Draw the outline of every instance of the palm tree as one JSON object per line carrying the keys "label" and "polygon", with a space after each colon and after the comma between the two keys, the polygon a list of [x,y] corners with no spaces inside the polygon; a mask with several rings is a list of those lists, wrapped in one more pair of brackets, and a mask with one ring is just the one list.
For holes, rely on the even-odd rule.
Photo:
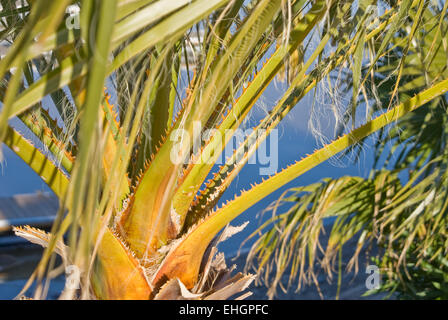
{"label": "palm tree", "polygon": [[[54,269],[56,252],[62,256],[65,265],[75,265],[81,272],[81,291],[66,287],[62,298],[133,299],[226,299],[245,289],[253,279],[253,275],[237,274],[233,276],[225,265],[223,256],[216,253],[216,244],[241,229],[225,226],[255,203],[317,165],[440,96],[448,89],[448,80],[441,78],[412,97],[394,105],[357,129],[353,129],[319,150],[240,194],[221,207],[217,207],[220,197],[258,147],[298,102],[320,82],[330,77],[331,71],[348,63],[353,67],[354,98],[364,86],[361,76],[364,44],[374,42],[376,47],[375,64],[385,53],[391,38],[399,29],[408,9],[421,6],[422,1],[401,1],[377,18],[372,19],[374,1],[360,2],[356,7],[352,1],[212,0],[165,0],[57,1],[29,0],[19,8],[6,0],[2,2],[2,41],[12,44],[0,64],[2,111],[0,117],[0,139],[38,173],[60,199],[60,209],[50,235],[27,226],[15,228],[16,234],[46,247],[41,263],[28,281],[42,283]],[[289,86],[283,95],[223,165],[217,169],[215,164],[231,137],[224,132],[239,128],[257,101],[275,77],[286,74]],[[27,139],[28,135],[11,124],[11,118],[21,122],[44,147],[40,149]],[[76,5],[80,10],[79,21],[67,13],[67,5]],[[44,297],[46,285],[37,287],[35,298]],[[50,98],[54,108],[50,110],[43,99]],[[175,139],[180,131],[190,139]]]}
{"label": "palm tree", "polygon": [[[397,294],[401,298],[424,299],[447,298],[446,280],[448,276],[447,262],[447,176],[446,129],[448,96],[444,94],[425,103],[421,108],[400,118],[395,124],[382,128],[375,141],[374,163],[368,177],[345,176],[337,179],[328,178],[312,185],[294,188],[286,192],[287,196],[272,205],[279,214],[265,222],[261,229],[265,231],[253,246],[250,254],[251,266],[255,265],[270,287],[269,295],[273,297],[284,273],[290,271],[289,285],[298,277],[298,287],[313,280],[318,263],[331,276],[335,269],[335,263],[345,243],[354,238],[357,245],[347,269],[357,268],[358,254],[368,244],[374,243],[381,249],[372,259],[380,268],[383,275],[383,284],[379,290]],[[419,0],[412,6],[387,47],[387,54],[377,58],[378,43],[365,41],[361,50],[369,61],[362,67],[360,76],[365,87],[361,87],[351,78],[355,71],[341,77],[347,94],[353,96],[352,105],[362,104],[369,106],[368,118],[389,109],[394,102],[403,102],[448,76],[448,52],[446,31],[448,30],[447,1],[434,4]],[[319,234],[324,230],[322,220],[326,217],[334,217],[335,221],[321,255]],[[340,127],[339,134],[347,127],[348,121],[355,122],[352,108],[348,108]],[[362,152],[365,141],[350,150],[358,154]],[[279,206],[292,205],[283,213]],[[352,94],[355,90],[364,94],[358,95]]]}

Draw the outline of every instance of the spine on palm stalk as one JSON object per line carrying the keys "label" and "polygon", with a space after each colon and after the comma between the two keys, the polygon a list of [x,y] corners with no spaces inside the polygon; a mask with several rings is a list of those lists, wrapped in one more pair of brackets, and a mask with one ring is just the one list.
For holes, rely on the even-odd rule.
{"label": "spine on palm stalk", "polygon": [[[362,28],[369,14],[365,7],[375,1],[364,2],[349,25],[362,31],[337,35],[347,27],[347,17],[352,5],[352,1],[301,1],[263,0],[250,2],[218,0],[161,1],[81,1],[80,30],[67,30],[54,23],[54,29],[43,27],[49,18],[43,11],[43,1],[32,1],[29,18],[13,43],[28,49],[16,57],[14,49],[0,63],[0,76],[9,77],[9,87],[4,94],[0,137],[41,176],[61,199],[62,209],[50,235],[29,227],[17,227],[15,233],[36,243],[47,246],[48,250],[35,274],[37,280],[44,273],[51,251],[62,255],[65,264],[76,264],[82,271],[83,298],[118,299],[226,299],[246,289],[255,276],[238,273],[233,276],[225,264],[223,255],[217,253],[216,245],[242,229],[227,226],[232,220],[258,201],[320,163],[446,91],[448,82],[444,80],[340,138],[217,208],[219,199],[255,150],[296,104],[336,67],[358,54],[360,43],[374,38],[385,29],[384,24],[369,24],[369,32]],[[272,80],[287,69],[295,71],[288,73],[289,88],[255,129],[263,129],[263,135],[247,137],[234,153],[209,181],[205,182],[230,139],[224,132],[239,128]],[[17,115],[60,161],[63,166],[58,166],[6,122]],[[75,116],[61,129],[55,122],[36,110],[46,94],[51,94],[60,115],[69,107]],[[51,49],[57,62],[45,69],[37,81],[25,71],[47,61],[41,55]],[[106,77],[115,77],[118,108],[113,107],[102,91]],[[306,61],[302,52],[308,45],[322,20],[325,26],[318,44]],[[51,11],[61,20],[66,5],[72,1],[62,1],[52,5]],[[194,61],[187,54],[187,47],[192,47],[192,34],[196,34],[199,43]],[[170,138],[179,129],[192,138],[181,144]],[[325,56],[325,49],[330,40],[337,42],[337,50]],[[20,72],[8,73],[11,65],[25,73],[27,86],[21,83]],[[33,36],[44,30],[36,42],[25,34],[34,22]],[[201,140],[203,132],[210,129],[218,133]],[[186,77],[188,84],[183,92],[178,82]],[[202,140],[200,150],[194,150],[194,141]],[[389,12],[382,19],[393,19],[396,12]],[[204,125],[203,131],[194,130],[196,122]],[[172,161],[173,151],[181,158],[180,162]],[[68,234],[68,246],[61,242],[64,234]],[[59,138],[66,132],[72,133],[67,139]],[[75,294],[67,289],[67,298]],[[109,17],[112,11],[116,20]],[[72,99],[67,97],[67,87]]]}

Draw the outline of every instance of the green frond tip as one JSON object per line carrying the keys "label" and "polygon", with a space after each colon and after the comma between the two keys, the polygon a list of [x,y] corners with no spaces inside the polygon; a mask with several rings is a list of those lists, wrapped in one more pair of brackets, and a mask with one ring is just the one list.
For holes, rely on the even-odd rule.
{"label": "green frond tip", "polygon": [[64,195],[69,183],[69,179],[54,163],[29,141],[24,138],[14,129],[8,126],[6,136],[4,143],[32,168],[52,190],[60,198]]}

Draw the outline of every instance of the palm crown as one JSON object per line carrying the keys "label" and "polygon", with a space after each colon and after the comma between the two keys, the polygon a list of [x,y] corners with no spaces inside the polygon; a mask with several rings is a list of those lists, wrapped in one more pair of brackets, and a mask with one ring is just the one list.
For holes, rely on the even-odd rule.
{"label": "palm crown", "polygon": [[[50,258],[53,251],[63,256],[65,264],[74,264],[83,271],[81,298],[120,299],[176,298],[227,298],[244,289],[254,277],[240,274],[232,277],[214,246],[237,230],[229,227],[218,237],[219,232],[232,220],[258,201],[317,165],[425,104],[441,97],[448,89],[446,74],[430,75],[432,80],[413,87],[415,95],[403,98],[358,128],[352,128],[329,144],[237,196],[231,201],[217,208],[220,197],[258,147],[298,102],[320,82],[329,79],[333,70],[349,65],[353,77],[349,81],[354,95],[346,117],[355,123],[358,95],[364,89],[372,71],[392,49],[389,42],[397,32],[402,32],[404,41],[411,44],[426,7],[425,2],[404,0],[399,3],[391,3],[384,14],[374,17],[376,1],[360,1],[357,7],[350,1],[215,0],[175,1],[164,0],[54,1],[31,0],[18,9],[9,1],[2,1],[4,15],[2,39],[11,42],[11,47],[0,63],[0,76],[3,80],[1,95],[0,139],[35,170],[61,200],[61,208],[50,235],[28,227],[16,228],[16,234],[48,247],[32,279],[41,280],[55,262]],[[253,131],[219,169],[214,165],[230,138],[225,132],[239,127],[274,78],[287,73],[288,88]],[[45,147],[46,151],[36,147],[7,121],[18,118]],[[78,4],[80,8],[79,22],[65,11],[69,4]],[[373,59],[367,70],[363,68],[364,47],[369,46]],[[50,97],[57,115],[56,119],[44,105],[44,97]],[[180,130],[192,138],[181,143],[171,137]],[[404,17],[414,22],[410,31],[399,28]],[[401,62],[397,85],[406,74]],[[73,297],[76,291],[65,288],[64,297]],[[429,49],[437,62],[440,50]],[[317,36],[318,44],[313,49],[309,45]],[[173,150],[182,161],[172,161]],[[402,55],[411,58],[408,45]],[[440,36],[440,31],[434,38],[436,49]],[[195,122],[203,125],[200,131],[195,130]],[[194,148],[193,142],[200,140],[200,148]],[[202,140],[204,131],[213,132]],[[110,92],[117,100],[112,106]],[[446,22],[439,14],[441,27]],[[61,241],[65,234],[68,246]],[[397,96],[395,89],[388,98]]]}

